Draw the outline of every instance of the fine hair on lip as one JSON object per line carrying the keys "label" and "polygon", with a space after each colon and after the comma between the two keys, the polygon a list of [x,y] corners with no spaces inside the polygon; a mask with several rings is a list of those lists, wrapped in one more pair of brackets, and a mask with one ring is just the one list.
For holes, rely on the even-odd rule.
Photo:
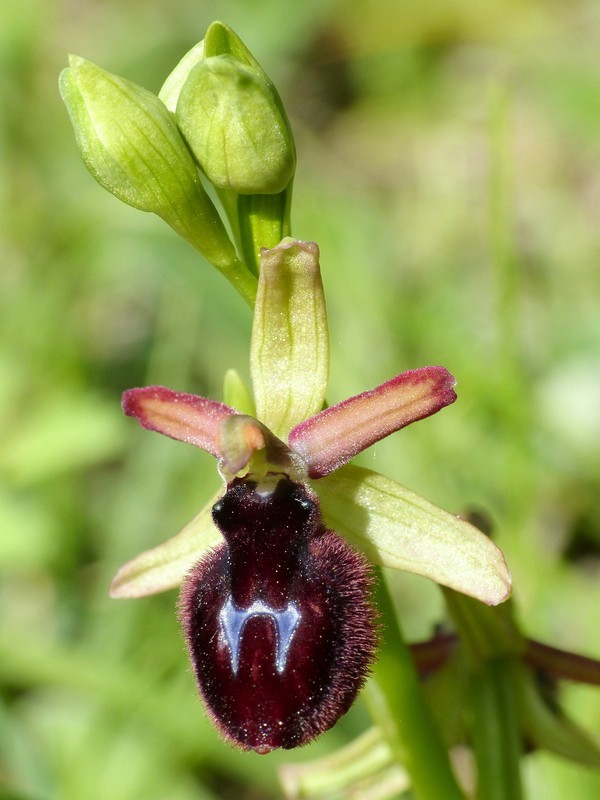
{"label": "fine hair on lip", "polygon": [[367,562],[337,534],[324,527],[316,499],[307,488],[280,475],[268,494],[259,494],[257,482],[247,478],[235,479],[213,509],[213,517],[226,541],[197,564],[189,573],[181,591],[180,616],[198,686],[211,717],[225,738],[240,747],[261,753],[305,744],[332,726],[349,708],[362,685],[373,660],[377,639],[374,610],[370,602],[371,579]]}

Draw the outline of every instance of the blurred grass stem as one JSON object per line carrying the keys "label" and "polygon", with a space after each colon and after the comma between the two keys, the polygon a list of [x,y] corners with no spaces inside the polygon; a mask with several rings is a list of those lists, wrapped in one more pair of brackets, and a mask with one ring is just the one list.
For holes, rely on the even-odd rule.
{"label": "blurred grass stem", "polygon": [[521,744],[518,713],[516,708],[512,670],[514,666],[510,658],[500,658],[487,661],[482,671],[473,678],[471,697],[473,712],[473,737],[478,774],[477,800],[523,800],[520,772]]}

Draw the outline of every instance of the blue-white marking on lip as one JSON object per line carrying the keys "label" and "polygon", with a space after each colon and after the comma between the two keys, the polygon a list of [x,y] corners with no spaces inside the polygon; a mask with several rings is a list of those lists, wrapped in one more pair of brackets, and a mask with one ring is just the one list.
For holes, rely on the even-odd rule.
{"label": "blue-white marking on lip", "polygon": [[240,609],[235,606],[230,594],[218,615],[230,651],[233,673],[237,673],[239,666],[239,654],[242,632],[245,624],[252,616],[266,616],[271,618],[275,624],[276,634],[276,671],[281,674],[285,668],[289,649],[301,616],[296,606],[291,602],[282,610],[274,609],[260,600],[255,601],[246,609]]}

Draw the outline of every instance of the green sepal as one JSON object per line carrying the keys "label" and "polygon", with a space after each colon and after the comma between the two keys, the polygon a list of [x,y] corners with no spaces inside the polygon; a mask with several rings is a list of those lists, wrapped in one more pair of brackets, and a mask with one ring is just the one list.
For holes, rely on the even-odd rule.
{"label": "green sepal", "polygon": [[205,57],[228,55],[255,72],[257,76],[266,81],[269,85],[280,116],[286,125],[295,160],[296,154],[292,130],[281,98],[270,78],[261,65],[236,33],[223,22],[215,21],[208,27],[204,41],[204,53]]}
{"label": "green sepal", "polygon": [[231,55],[239,61],[252,69],[259,75],[268,79],[263,69],[240,39],[228,26],[221,22],[215,21],[209,26],[205,38],[192,47],[183,57],[165,80],[158,94],[159,98],[171,112],[175,113],[178,99],[181,89],[193,67],[206,57],[221,55]]}
{"label": "green sepal", "polygon": [[[293,180],[290,181],[284,189],[276,194],[239,194],[227,189],[216,189],[229,220],[238,248],[250,270],[257,275],[259,270],[259,254],[262,247],[273,248],[285,237],[291,235],[290,217]],[[267,82],[279,113],[279,117],[285,124],[289,141],[295,162],[296,154],[292,130],[282,101],[274,85],[265,71],[236,33],[224,23],[218,21],[211,24],[207,31],[205,41],[205,56],[215,56],[228,55],[255,72],[257,76]]]}
{"label": "green sepal", "polygon": [[328,380],[329,358],[328,330],[324,294],[320,274],[318,246],[313,243],[284,239],[276,248],[262,251],[258,293],[255,308],[250,357],[250,366],[258,418],[280,438],[286,440],[290,430],[297,424],[320,411],[323,405]]}
{"label": "green sepal", "polygon": [[470,524],[432,504],[394,481],[370,470],[351,465],[346,465],[327,476],[314,481],[313,485],[318,492],[326,524],[344,535],[365,554],[372,563],[418,574],[491,605],[503,602],[511,593],[511,579],[502,553],[490,539]]}
{"label": "green sepal", "polygon": [[[175,113],[182,88],[196,66],[206,59],[222,59],[231,66],[234,74],[238,66],[244,75],[249,71],[254,77],[253,85],[261,88],[269,110],[266,116],[261,111],[249,113],[249,108],[234,95],[231,103],[227,104],[227,94],[219,84],[216,94],[209,95],[192,84],[187,89],[192,107],[199,106],[205,119],[210,121],[208,127],[198,126],[193,114],[186,127],[186,114],[182,104],[180,122],[182,130],[187,130],[191,143],[196,142],[196,157],[215,187],[230,225],[239,252],[252,274],[258,275],[260,248],[273,247],[290,234],[290,214],[293,178],[296,156],[292,131],[279,94],[264,70],[238,36],[225,23],[215,22],[209,26],[205,38],[187,53],[166,80],[159,94],[169,110]],[[250,148],[248,159],[237,163],[228,152],[226,160],[222,158],[226,150],[225,142],[237,129],[242,135],[240,141],[244,141],[243,130],[257,127],[261,129],[257,139],[261,146],[255,149],[253,141],[245,142]],[[279,131],[278,144],[285,142],[277,183],[273,184],[272,179],[277,170],[265,141],[264,130]],[[219,117],[229,105],[228,118],[240,118],[243,124],[239,126],[226,121],[223,136],[215,136]],[[211,135],[221,151],[221,159],[210,144]]]}
{"label": "green sepal", "polygon": [[112,582],[110,592],[112,598],[136,598],[150,595],[178,587],[186,574],[202,557],[224,540],[213,522],[211,513],[212,507],[222,493],[218,492],[178,534],[154,548],[143,552],[121,567]]}

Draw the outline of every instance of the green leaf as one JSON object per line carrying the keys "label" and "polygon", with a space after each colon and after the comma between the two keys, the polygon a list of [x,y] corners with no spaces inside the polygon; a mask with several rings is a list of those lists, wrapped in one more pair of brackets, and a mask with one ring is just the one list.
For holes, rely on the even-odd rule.
{"label": "green leaf", "polygon": [[511,580],[502,552],[489,538],[468,523],[442,510],[399,484],[372,471],[351,465],[347,465],[330,475],[313,482],[319,495],[326,524],[348,537],[373,563],[418,574],[494,606],[507,599],[511,590]]}
{"label": "green leaf", "polygon": [[544,700],[531,670],[521,669],[519,674],[518,689],[518,708],[524,733],[528,741],[536,745],[571,761],[593,767],[600,767],[600,740],[594,738],[565,716],[559,708],[554,708]]}
{"label": "green leaf", "polygon": [[204,555],[223,541],[221,534],[212,522],[211,508],[223,492],[218,492],[204,507],[178,534],[153,549],[143,552],[120,568],[111,584],[110,595],[114,598],[136,598],[158,593],[179,586],[185,575]]}

